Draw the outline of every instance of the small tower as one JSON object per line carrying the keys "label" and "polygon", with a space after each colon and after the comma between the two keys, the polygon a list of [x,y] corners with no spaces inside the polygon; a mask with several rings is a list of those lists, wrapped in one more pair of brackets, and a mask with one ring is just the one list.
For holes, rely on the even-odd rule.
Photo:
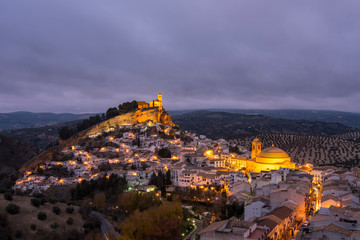
{"label": "small tower", "polygon": [[162,99],[162,95],[160,92],[158,95],[159,107],[159,109],[163,109]]}
{"label": "small tower", "polygon": [[257,138],[255,138],[252,143],[252,146],[251,159],[256,158],[261,151],[261,143],[259,139]]}

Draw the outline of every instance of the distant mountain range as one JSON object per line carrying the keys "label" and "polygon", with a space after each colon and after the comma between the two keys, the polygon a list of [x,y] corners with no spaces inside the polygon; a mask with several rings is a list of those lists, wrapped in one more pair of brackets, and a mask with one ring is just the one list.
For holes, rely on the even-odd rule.
{"label": "distant mountain range", "polygon": [[302,120],[296,120],[277,118],[255,114],[237,114],[225,112],[195,111],[196,112],[172,114],[172,116],[175,124],[177,124],[184,130],[188,130],[205,135],[211,138],[225,138],[238,135],[253,134],[274,133],[308,135],[316,135],[327,136],[359,131],[358,129],[335,122],[326,122]]}
{"label": "distant mountain range", "polygon": [[[230,109],[206,109],[207,111],[216,112],[225,112],[239,114],[246,114],[246,115],[250,114],[270,116],[270,117],[297,120],[322,121],[325,122],[337,122],[342,124],[348,126],[360,129],[360,113],[354,113],[337,111],[317,110],[252,110]],[[194,112],[194,110],[181,110],[177,111],[167,111],[174,116],[180,114],[188,113],[190,112]]]}
{"label": "distant mountain range", "polygon": [[0,113],[0,132],[2,131],[9,130],[25,128],[36,128],[41,127],[48,126],[60,123],[89,118],[91,116],[96,114],[82,114],[62,113],[58,114],[54,113],[40,113],[26,112],[20,111],[22,112]]}
{"label": "distant mountain range", "polygon": [[[205,110],[197,111],[188,110],[174,111],[168,111],[172,116],[175,123],[185,130],[189,130],[215,138],[246,134],[275,133],[310,135],[321,135],[326,136],[358,131],[360,128],[360,114],[343,112],[329,111],[293,110],[245,110],[223,109],[214,109],[210,111]],[[0,113],[0,130],[1,134],[9,137],[23,140],[33,144],[37,149],[42,150],[51,145],[56,144],[59,140],[58,132],[63,125],[74,129],[81,119],[85,119],[96,114],[78,114],[64,113],[60,114],[50,113],[15,112],[11,113]]]}

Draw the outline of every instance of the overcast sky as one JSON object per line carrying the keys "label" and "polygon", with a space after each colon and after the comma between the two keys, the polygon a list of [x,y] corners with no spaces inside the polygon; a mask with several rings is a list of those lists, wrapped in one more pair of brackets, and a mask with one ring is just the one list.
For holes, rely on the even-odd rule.
{"label": "overcast sky", "polygon": [[0,112],[8,112],[21,110],[43,112],[101,112],[124,101],[139,100],[151,101],[159,91],[164,95],[165,109],[237,108],[242,109],[325,109],[360,112],[360,1],[343,1],[323,0],[314,1],[224,0],[139,1],[47,0],[5,0],[0,2]]}

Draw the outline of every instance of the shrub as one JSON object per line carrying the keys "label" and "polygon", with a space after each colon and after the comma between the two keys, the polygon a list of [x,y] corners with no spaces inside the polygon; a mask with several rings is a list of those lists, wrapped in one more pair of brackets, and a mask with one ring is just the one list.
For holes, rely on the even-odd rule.
{"label": "shrub", "polygon": [[67,213],[72,214],[74,212],[74,208],[72,207],[67,207],[66,210]]}
{"label": "shrub", "polygon": [[41,203],[41,200],[38,198],[32,198],[31,200],[31,204],[36,207],[39,207]]}
{"label": "shrub", "polygon": [[44,196],[44,194],[40,193],[35,193],[34,196],[36,198],[43,198]]}
{"label": "shrub", "polygon": [[67,200],[63,199],[58,200],[62,203],[66,203],[66,201]]}
{"label": "shrub", "polygon": [[49,203],[54,204],[58,202],[58,200],[57,199],[49,198],[48,201]]}
{"label": "shrub", "polygon": [[6,208],[6,212],[8,212],[8,213],[13,215],[14,214],[18,214],[20,211],[20,207],[18,205],[14,204],[10,204],[9,205],[8,204]]}
{"label": "shrub", "polygon": [[36,229],[36,224],[31,224],[30,227],[31,230],[35,231]]}
{"label": "shrub", "polygon": [[42,221],[46,220],[47,216],[46,213],[42,212],[39,212],[38,215],[38,219]]}
{"label": "shrub", "polygon": [[61,213],[61,209],[57,206],[54,206],[53,209],[52,209],[55,214],[59,215]]}
{"label": "shrub", "polygon": [[68,225],[72,225],[74,221],[71,217],[69,217],[66,222]]}
{"label": "shrub", "polygon": [[22,236],[22,231],[20,230],[16,230],[15,235],[16,238],[21,238]]}
{"label": "shrub", "polygon": [[59,227],[59,224],[58,223],[54,223],[49,226],[54,229],[55,229]]}
{"label": "shrub", "polygon": [[13,199],[13,193],[9,192],[5,192],[7,193],[4,193],[4,199],[10,201],[14,200]]}
{"label": "shrub", "polygon": [[171,158],[171,151],[167,148],[163,148],[158,151],[158,156],[162,158]]}
{"label": "shrub", "polygon": [[40,199],[41,205],[43,205],[48,202],[48,200],[44,198],[42,198]]}

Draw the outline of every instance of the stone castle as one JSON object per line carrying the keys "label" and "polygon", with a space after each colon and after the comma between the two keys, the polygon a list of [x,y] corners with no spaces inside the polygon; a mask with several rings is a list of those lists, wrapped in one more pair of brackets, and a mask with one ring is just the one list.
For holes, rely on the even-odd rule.
{"label": "stone castle", "polygon": [[138,105],[138,108],[141,109],[151,108],[156,107],[160,110],[163,110],[162,95],[160,92],[157,99],[153,100],[148,103],[144,101],[137,101]]}

